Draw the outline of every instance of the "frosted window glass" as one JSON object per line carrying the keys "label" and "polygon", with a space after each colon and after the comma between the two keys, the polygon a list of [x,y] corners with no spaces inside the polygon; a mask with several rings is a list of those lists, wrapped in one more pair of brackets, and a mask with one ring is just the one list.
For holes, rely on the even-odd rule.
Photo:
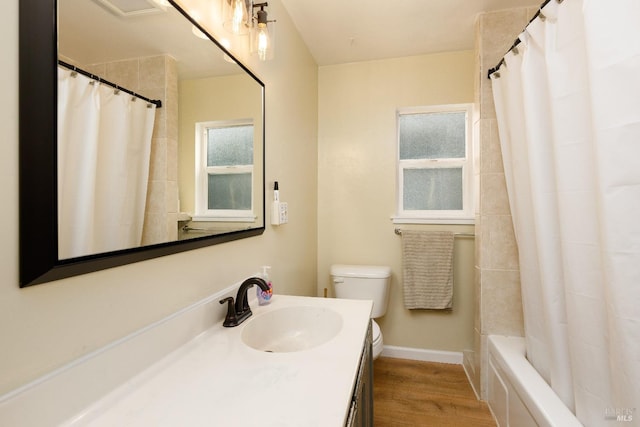
{"label": "frosted window glass", "polygon": [[217,210],[251,210],[251,197],[252,173],[243,173],[241,174],[208,174],[208,209]]}
{"label": "frosted window glass", "polygon": [[217,166],[248,165],[253,164],[253,142],[254,130],[251,124],[246,126],[235,126],[220,128],[211,128],[207,129],[207,167]]}
{"label": "frosted window glass", "polygon": [[404,169],[404,184],[403,205],[405,210],[461,210],[463,207],[462,168],[435,168],[431,169]]}
{"label": "frosted window glass", "polygon": [[466,112],[444,112],[442,113],[405,114],[399,115],[399,148],[401,160],[418,159],[465,158]]}

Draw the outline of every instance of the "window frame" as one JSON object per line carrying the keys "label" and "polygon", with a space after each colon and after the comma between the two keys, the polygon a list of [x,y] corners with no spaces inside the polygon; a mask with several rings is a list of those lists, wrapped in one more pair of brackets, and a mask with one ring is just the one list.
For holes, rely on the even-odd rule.
{"label": "window frame", "polygon": [[[475,220],[474,211],[474,166],[473,162],[474,152],[474,141],[472,133],[472,124],[473,104],[448,104],[441,105],[399,108],[396,113],[396,215],[392,216],[393,223],[438,224],[474,224]],[[465,158],[412,159],[400,160],[400,125],[399,120],[402,115],[419,114],[465,112]],[[438,168],[462,168],[462,210],[404,210],[404,171],[410,169],[435,169]]]}
{"label": "window frame", "polygon": [[[193,221],[228,222],[255,222],[257,218],[254,212],[255,189],[254,180],[254,164],[248,165],[220,166],[207,166],[208,133],[208,129],[217,129],[233,127],[252,126],[255,133],[255,126],[252,119],[238,119],[236,120],[219,120],[200,122],[195,123],[195,212],[192,218]],[[246,210],[220,209],[208,209],[208,175],[213,174],[238,174],[249,173],[251,177],[251,208]]]}

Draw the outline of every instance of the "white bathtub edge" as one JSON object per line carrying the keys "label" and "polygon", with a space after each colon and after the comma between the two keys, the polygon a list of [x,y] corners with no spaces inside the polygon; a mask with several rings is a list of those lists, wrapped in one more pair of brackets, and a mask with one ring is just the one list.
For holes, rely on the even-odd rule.
{"label": "white bathtub edge", "polygon": [[507,380],[516,392],[539,426],[550,427],[584,427],[527,360],[525,356],[525,342],[523,337],[489,335],[488,340],[489,352],[507,378],[501,380]]}

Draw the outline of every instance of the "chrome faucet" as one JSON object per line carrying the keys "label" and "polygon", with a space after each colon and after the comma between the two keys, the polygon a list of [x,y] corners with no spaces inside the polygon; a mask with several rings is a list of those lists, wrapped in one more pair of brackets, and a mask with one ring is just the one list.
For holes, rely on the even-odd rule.
{"label": "chrome faucet", "polygon": [[248,303],[247,292],[253,285],[257,285],[264,291],[269,291],[270,289],[267,283],[262,278],[256,277],[252,277],[245,280],[239,287],[235,301],[235,305],[233,297],[228,297],[218,301],[222,304],[227,303],[227,314],[223,323],[223,327],[236,327],[253,314],[252,313]]}

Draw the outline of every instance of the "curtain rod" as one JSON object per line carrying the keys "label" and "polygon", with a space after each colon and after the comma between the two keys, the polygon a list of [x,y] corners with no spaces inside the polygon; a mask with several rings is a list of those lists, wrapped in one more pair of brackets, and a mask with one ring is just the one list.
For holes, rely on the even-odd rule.
{"label": "curtain rod", "polygon": [[107,85],[117,90],[122,91],[126,93],[141,99],[149,103],[156,105],[157,108],[161,108],[162,104],[161,100],[152,100],[123,87],[104,79],[101,77],[84,70],[74,65],[65,62],[61,60],[58,60],[58,64],[64,67],[73,71],[81,74],[99,82]]}
{"label": "curtain rod", "polygon": [[[546,19],[543,13],[542,15],[542,9],[552,0],[545,0],[541,5],[538,10],[535,14],[529,21],[525,27],[525,30],[537,17],[541,17],[542,20]],[[489,69],[487,74],[487,78],[491,80],[491,75],[497,72],[501,66],[505,64],[504,56],[498,63],[495,67]],[[517,55],[517,46],[522,42],[518,37],[507,51],[507,54],[513,50]],[[565,0],[555,0],[559,4]],[[495,77],[499,77],[499,73],[498,75]]]}

